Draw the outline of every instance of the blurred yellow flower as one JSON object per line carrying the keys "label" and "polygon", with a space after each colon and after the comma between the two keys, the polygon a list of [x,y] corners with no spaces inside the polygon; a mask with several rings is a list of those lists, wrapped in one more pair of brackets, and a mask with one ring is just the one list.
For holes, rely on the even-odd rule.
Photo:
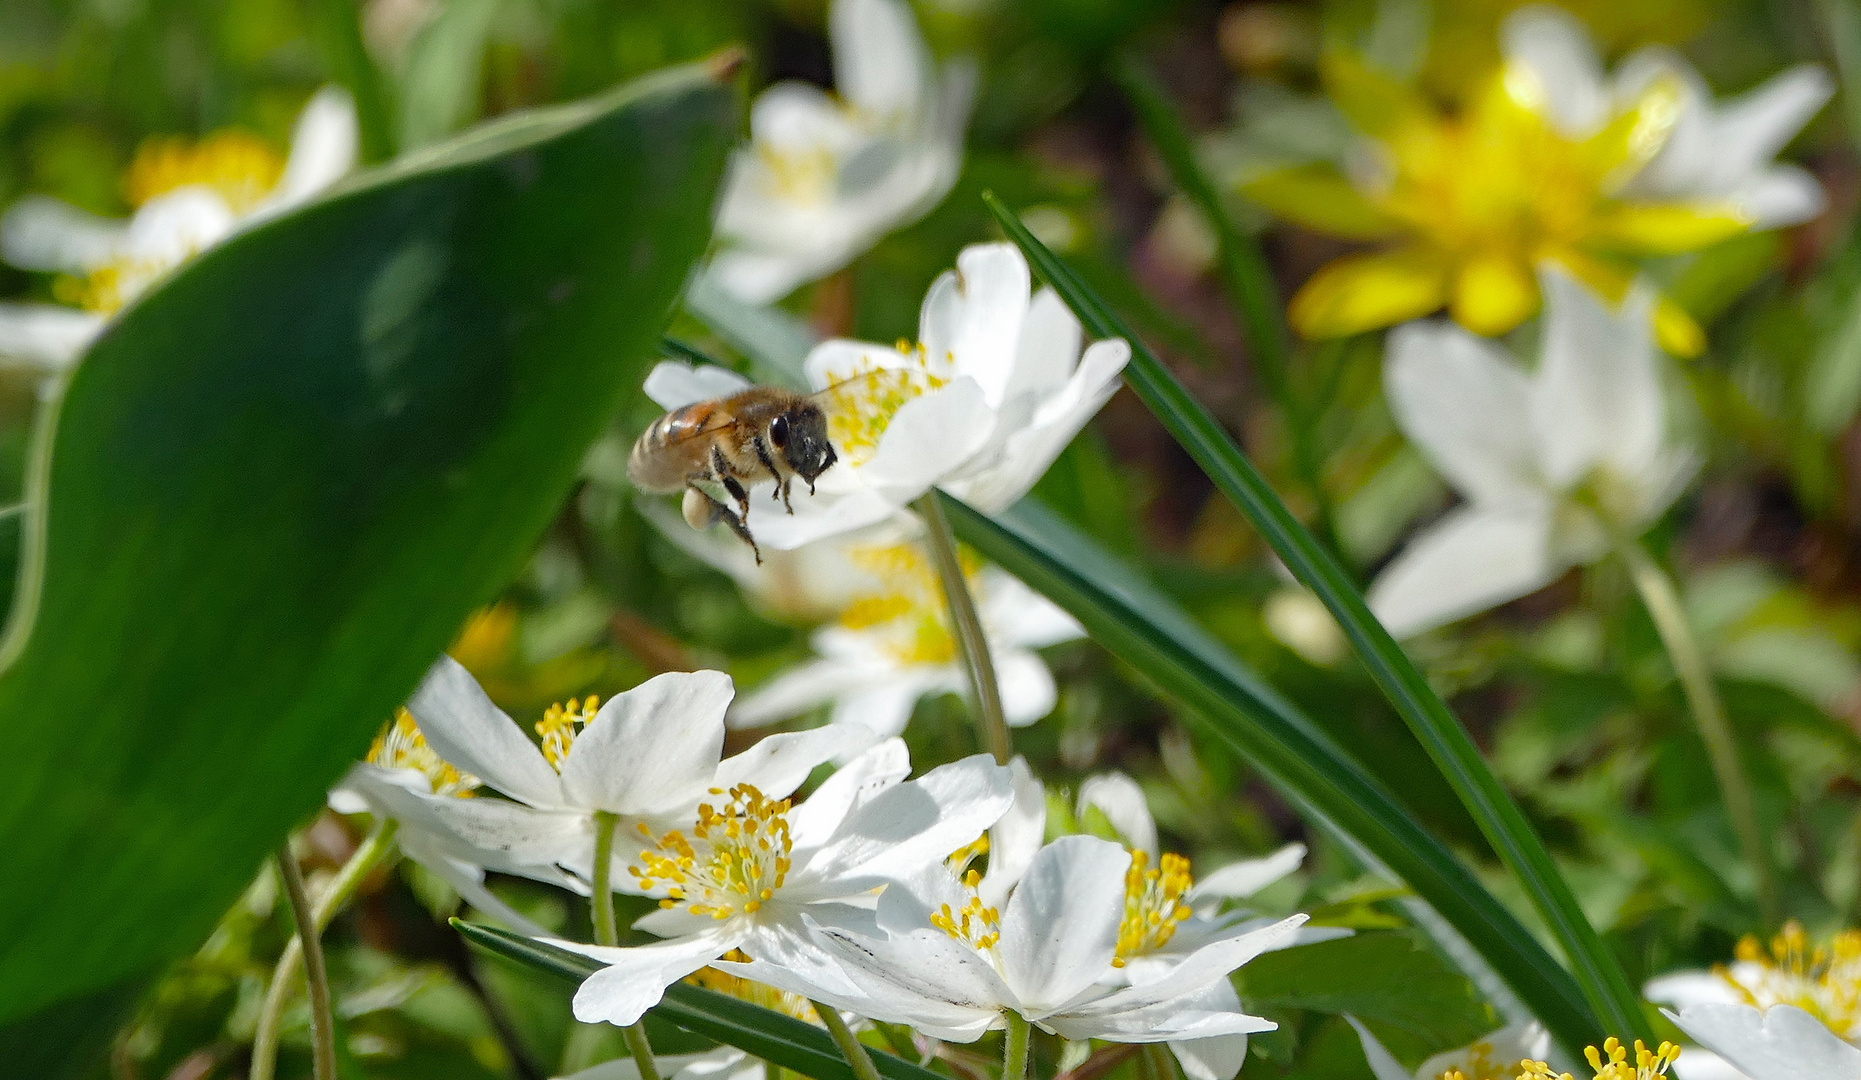
{"label": "blurred yellow flower", "polygon": [[[1597,131],[1579,139],[1563,134],[1544,111],[1546,91],[1534,71],[1511,65],[1493,74],[1462,113],[1450,116],[1408,86],[1338,55],[1325,66],[1332,101],[1372,146],[1366,175],[1348,177],[1330,166],[1309,165],[1270,172],[1245,185],[1246,194],[1282,216],[1312,228],[1352,239],[1389,241],[1383,250],[1341,258],[1318,271],[1294,297],[1289,313],[1297,331],[1312,338],[1336,337],[1387,326],[1448,307],[1457,322],[1482,335],[1500,335],[1536,313],[1541,302],[1534,267],[1550,260],[1614,301],[1624,296],[1635,269],[1627,258],[1695,251],[1747,230],[1752,221],[1733,201],[1645,199],[1623,189],[1661,149],[1679,114],[1682,88],[1672,79],[1656,79]],[[1670,301],[1661,300],[1653,317],[1662,345],[1673,353],[1692,356],[1704,348],[1704,335],[1693,320]]]}

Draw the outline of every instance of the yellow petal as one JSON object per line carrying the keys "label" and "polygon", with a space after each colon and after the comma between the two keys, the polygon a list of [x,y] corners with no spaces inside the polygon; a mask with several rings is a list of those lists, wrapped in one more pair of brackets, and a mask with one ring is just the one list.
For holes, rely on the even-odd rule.
{"label": "yellow petal", "polygon": [[1372,240],[1389,237],[1400,229],[1401,222],[1368,200],[1332,167],[1325,165],[1306,165],[1269,171],[1243,184],[1241,190],[1245,196],[1280,217],[1320,232],[1352,239]]}
{"label": "yellow petal", "polygon": [[1664,76],[1653,81],[1630,107],[1619,113],[1609,124],[1585,141],[1583,147],[1599,177],[1608,177],[1614,188],[1624,184],[1655,156],[1665,144],[1679,115],[1682,101],[1682,86],[1673,76]]}
{"label": "yellow petal", "polygon": [[1653,316],[1656,339],[1665,352],[1680,358],[1694,358],[1704,352],[1707,342],[1706,334],[1697,322],[1674,302],[1663,297],[1657,302]]}
{"label": "yellow petal", "polygon": [[1540,303],[1537,282],[1530,266],[1520,259],[1501,254],[1481,254],[1464,260],[1457,269],[1452,300],[1452,314],[1456,321],[1473,332],[1485,336],[1497,336],[1514,328],[1535,312]]}
{"label": "yellow petal", "polygon": [[1655,203],[1651,204],[1619,204],[1599,213],[1594,220],[1594,238],[1596,242],[1637,254],[1666,255],[1696,251],[1744,233],[1749,229],[1750,219],[1728,204],[1690,203]]}
{"label": "yellow petal", "polygon": [[1440,254],[1419,247],[1340,258],[1320,270],[1297,292],[1288,309],[1293,327],[1306,338],[1334,338],[1387,326],[1437,311],[1447,299],[1449,268]]}
{"label": "yellow petal", "polygon": [[1437,111],[1411,86],[1374,70],[1356,56],[1335,50],[1322,59],[1321,68],[1327,96],[1358,132],[1374,139],[1389,141],[1417,125],[1426,125],[1437,120]]}

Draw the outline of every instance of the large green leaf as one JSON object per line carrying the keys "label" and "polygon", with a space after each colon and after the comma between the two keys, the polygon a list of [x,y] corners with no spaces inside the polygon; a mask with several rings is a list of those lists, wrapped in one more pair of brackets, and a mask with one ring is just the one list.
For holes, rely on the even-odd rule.
{"label": "large green leaf", "polygon": [[593,100],[514,117],[350,183],[325,199],[215,247],[123,315],[75,371],[34,463],[27,553],[0,696],[0,1022],[142,972],[195,944],[293,823],[311,810],[469,613],[512,576],[572,483],[580,458],[641,374],[706,233],[738,112],[723,63],[665,73]]}
{"label": "large green leaf", "polygon": [[1468,1044],[1497,1027],[1463,976],[1401,934],[1371,933],[1262,954],[1234,973],[1234,982],[1249,1010],[1301,1009],[1333,1014],[1351,1014],[1363,1020],[1389,1025],[1416,1036],[1424,1045],[1439,1049]]}
{"label": "large green leaf", "polygon": [[1601,1033],[1573,980],[1504,906],[1369,773],[1309,717],[1267,685],[1183,611],[1088,538],[1030,499],[992,519],[945,495],[944,504],[959,537],[1073,614],[1096,640],[1187,707],[1190,723],[1246,760],[1311,817],[1399,877],[1483,959],[1487,967],[1566,1045],[1577,1047],[1600,1041]]}
{"label": "large green leaf", "polygon": [[1351,642],[1365,668],[1422,746],[1531,900],[1574,969],[1580,988],[1599,1022],[1618,1035],[1653,1039],[1651,1028],[1621,968],[1587,920],[1536,833],[1483,758],[1470,736],[1368,607],[1346,572],[1301,524],[1215,418],[1197,402],[1116,315],[1099,300],[991,194],[985,197],[1006,231],[1096,337],[1125,337],[1133,349],[1125,380],[1216,486],[1251,522],[1292,573],[1324,603]]}
{"label": "large green leaf", "polygon": [[[729,1044],[771,1063],[819,1080],[856,1080],[853,1072],[824,1029],[759,1006],[681,982],[673,984],[650,1014],[692,1032]],[[591,958],[493,927],[454,920],[453,924],[473,945],[578,984],[602,966]],[[881,1076],[893,1080],[943,1080],[939,1075],[896,1056],[867,1048]]]}

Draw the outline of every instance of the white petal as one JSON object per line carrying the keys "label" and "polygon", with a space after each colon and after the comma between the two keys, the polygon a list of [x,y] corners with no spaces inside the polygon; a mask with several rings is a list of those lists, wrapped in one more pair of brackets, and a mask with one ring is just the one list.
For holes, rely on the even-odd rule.
{"label": "white petal", "polygon": [[727,716],[728,727],[738,729],[761,726],[799,715],[846,694],[854,693],[888,672],[830,657],[810,661],[775,676],[734,702]]}
{"label": "white petal", "polygon": [[[731,1047],[721,1047],[716,1050],[701,1054],[655,1055],[655,1062],[662,1075],[689,1080],[697,1076],[710,1075],[710,1071],[702,1067],[727,1062],[734,1064],[744,1059],[744,1053]],[[640,1074],[637,1063],[630,1056],[603,1062],[560,1079],[565,1080],[639,1080]],[[697,1072],[687,1072],[694,1064],[701,1067]]]}
{"label": "white petal", "polygon": [[1059,394],[1040,403],[1031,421],[1023,429],[1007,431],[999,454],[982,469],[975,468],[946,488],[986,514],[1000,513],[1023,497],[1046,472],[1056,458],[1121,386],[1120,375],[1130,356],[1129,344],[1122,339],[1109,339],[1089,345],[1072,377]]}
{"label": "white petal", "polygon": [[47,304],[0,302],[0,356],[52,371],[62,370],[75,362],[103,328],[106,320],[89,312]]}
{"label": "white petal", "polygon": [[1544,1060],[1550,1051],[1550,1039],[1544,1028],[1535,1021],[1508,1026],[1488,1034],[1468,1046],[1436,1054],[1421,1062],[1416,1075],[1435,1076],[1453,1069],[1469,1072],[1477,1068],[1476,1062],[1486,1060],[1508,1062],[1527,1060]]}
{"label": "white petal", "polygon": [[573,997],[573,1016],[585,1023],[611,1023],[622,1027],[637,1022],[644,1012],[659,1002],[668,986],[704,967],[738,945],[740,935],[723,931],[714,935],[699,935],[629,948],[610,948],[563,941],[548,943],[595,958],[607,966],[588,977]]}
{"label": "white petal", "polygon": [[878,741],[871,730],[859,725],[837,724],[799,732],[774,734],[764,738],[749,749],[718,764],[712,785],[727,790],[739,783],[750,783],[770,799],[785,799],[804,782],[816,767],[830,760],[852,758]]}
{"label": "white petal", "polygon": [[743,248],[728,248],[717,253],[703,272],[705,279],[733,298],[747,304],[763,306],[775,303],[803,284],[832,272],[850,260],[852,252],[837,247],[826,253]]}
{"label": "white petal", "polygon": [[1745,1000],[1742,993],[1726,979],[1708,971],[1678,971],[1651,979],[1644,987],[1644,997],[1651,1002],[1683,1009],[1699,1004],[1744,1004]]}
{"label": "white petal", "polygon": [[1291,843],[1264,857],[1230,864],[1202,877],[1192,888],[1188,896],[1190,904],[1202,898],[1246,899],[1296,870],[1301,864],[1306,851],[1305,844]]}
{"label": "white petal", "polygon": [[1240,1012],[1212,1012],[1170,1002],[1142,1008],[1100,1012],[1063,1012],[1039,1020],[1039,1025],[1069,1039],[1103,1038],[1109,1041],[1133,1043],[1174,1042],[1264,1032],[1278,1028],[1274,1021]]}
{"label": "white petal", "polygon": [[575,805],[622,814],[649,815],[679,807],[712,785],[722,751],[725,712],[735,692],[730,677],[719,671],[667,672],[607,700],[573,743],[562,766],[562,786]]}
{"label": "white petal", "polygon": [[1552,582],[1565,568],[1549,556],[1550,522],[1547,515],[1527,513],[1505,513],[1464,506],[1449,513],[1410,542],[1369,587],[1368,598],[1373,613],[1396,638],[1408,637],[1528,594]]}
{"label": "white petal", "polygon": [[1068,1010],[1073,1015],[1107,1015],[1169,1004],[1172,1000],[1190,995],[1219,980],[1263,952],[1270,951],[1305,923],[1307,916],[1298,914],[1262,928],[1245,930],[1214,939],[1196,949],[1159,978],[1138,985],[1134,985]]}
{"label": "white petal", "polygon": [[862,998],[833,1003],[882,1021],[909,1024],[935,1037],[971,1042],[998,1022],[1001,1006],[1014,1003],[1010,992],[991,966],[968,947],[939,930],[924,928],[908,934],[881,938],[859,937],[842,930],[822,928],[814,936],[846,978],[860,990]]}
{"label": "white petal", "polygon": [[1081,785],[1077,798],[1077,813],[1083,818],[1089,809],[1096,808],[1102,813],[1126,846],[1146,853],[1153,865],[1160,854],[1157,829],[1142,789],[1132,778],[1121,772],[1107,772],[1090,777]]}
{"label": "white petal", "polygon": [[1249,1044],[1249,1036],[1245,1034],[1234,1034],[1187,1040],[1174,1040],[1168,1044],[1187,1080],[1233,1080],[1245,1063]]}
{"label": "white petal", "polygon": [[1701,1047],[1691,1046],[1686,1048],[1680,1059],[1673,1065],[1672,1073],[1681,1080],[1752,1080],[1748,1076],[1718,1055]]}
{"label": "white petal", "polygon": [[395,837],[403,853],[450,885],[468,903],[480,912],[491,917],[513,930],[531,936],[549,936],[549,931],[528,919],[492,894],[484,885],[484,870],[472,864],[449,856],[441,845],[433,843],[430,837],[416,829],[402,829]]}
{"label": "white petal", "polygon": [[832,719],[836,724],[862,727],[881,737],[894,737],[904,732],[920,698],[940,690],[955,690],[961,687],[961,675],[945,665],[928,672],[894,669],[884,678],[868,683],[842,695],[832,711]]}
{"label": "white petal", "polygon": [[1579,139],[1597,130],[1608,118],[1610,101],[1595,48],[1581,22],[1563,9],[1546,5],[1533,5],[1514,12],[1504,21],[1502,31],[1503,52],[1508,63],[1530,71],[1544,97],[1543,104],[1555,126],[1566,135]]}
{"label": "white petal", "polygon": [[1058,392],[1070,379],[1079,362],[1083,343],[1083,330],[1077,318],[1052,288],[1044,286],[1034,294],[1021,330],[1013,376],[1005,388],[1004,399],[1011,400],[1023,393],[1043,397]]}
{"label": "white petal", "polygon": [[796,851],[810,850],[827,842],[849,814],[880,793],[904,781],[910,771],[908,751],[902,739],[889,738],[865,751],[838,769],[789,815],[790,835]]}
{"label": "white petal", "polygon": [[1039,654],[1025,649],[992,650],[1006,722],[1012,727],[1020,728],[1032,725],[1051,714],[1057,703],[1057,687],[1051,671]]}
{"label": "white petal", "polygon": [[833,0],[829,14],[836,89],[842,98],[876,120],[913,117],[923,110],[928,95],[930,63],[909,6],[900,0]]}
{"label": "white petal", "polygon": [[1753,229],[1772,229],[1797,224],[1818,217],[1826,207],[1826,198],[1821,185],[1809,172],[1795,165],[1773,166],[1759,175],[1747,186],[1736,193],[1740,209],[1753,220]]}
{"label": "white petal", "polygon": [[978,587],[980,615],[990,639],[1000,647],[1014,646],[1040,648],[1085,637],[1084,628],[1064,609],[1007,573],[991,565],[982,570]]}
{"label": "white petal", "polygon": [[649,399],[669,412],[697,402],[730,396],[754,384],[738,373],[715,365],[695,365],[677,361],[662,361],[654,366],[643,385],[643,391]]}
{"label": "white petal", "polygon": [[1021,1002],[1023,1014],[1034,1020],[1063,1006],[1110,971],[1124,909],[1125,877],[1132,858],[1121,845],[1089,836],[1067,836],[1050,843],[1038,853],[1010,897],[1001,919],[1001,940],[997,946],[1002,975]]}
{"label": "white petal", "polygon": [[790,80],[773,85],[759,94],[752,106],[750,120],[752,139],[764,152],[809,154],[824,151],[837,155],[847,152],[865,142],[868,137],[839,105],[821,89],[808,83]]}
{"label": "white petal", "polygon": [[995,422],[981,388],[974,380],[963,376],[936,390],[908,401],[893,415],[872,458],[858,468],[860,479],[895,507],[903,507],[962,465],[988,442]]}
{"label": "white petal", "polygon": [[220,241],[232,232],[238,219],[222,198],[210,188],[195,185],[180,188],[156,197],[143,204],[131,219],[120,245],[120,252],[136,261],[154,265],[164,270],[175,266]]}
{"label": "white petal", "polygon": [[1720,174],[1733,182],[1749,176],[1768,164],[1833,96],[1835,84],[1824,70],[1815,64],[1802,64],[1781,73],[1720,107],[1714,133],[1726,172]]}
{"label": "white petal", "polygon": [[1533,437],[1531,380],[1502,348],[1445,320],[1406,323],[1390,334],[1383,384],[1394,419],[1407,437],[1454,486],[1472,500],[1503,507],[1540,498],[1536,441]]}
{"label": "white petal", "polygon": [[1582,481],[1598,465],[1609,464],[1631,480],[1647,476],[1660,457],[1665,427],[1665,412],[1651,331],[1652,294],[1643,289],[1633,289],[1619,312],[1610,312],[1598,297],[1561,270],[1547,265],[1540,273],[1546,305],[1540,367],[1532,386],[1531,424],[1537,433],[1547,480],[1563,489]]}
{"label": "white petal", "polygon": [[1861,1050],[1843,1041],[1813,1016],[1791,1005],[1778,1005],[1762,1012],[1749,1006],[1704,1004],[1685,1009],[1677,1014],[1663,1009],[1664,1014],[1694,1039],[1730,1062],[1753,1080],[1856,1080],[1861,1077]]}
{"label": "white petal", "polygon": [[940,275],[927,293],[920,316],[920,341],[934,362],[947,356],[958,372],[976,380],[990,406],[999,409],[1014,375],[1022,328],[1030,305],[1031,275],[1024,258],[1012,244],[978,244],[967,247],[959,254],[956,270]]}
{"label": "white petal", "polygon": [[1009,891],[1020,881],[1043,843],[1046,818],[1046,795],[1044,787],[1033,775],[1024,758],[1018,755],[1008,764],[1013,778],[1013,801],[1010,808],[989,830],[990,841],[988,870],[978,887],[978,894],[986,905],[999,909],[1006,899]]}
{"label": "white petal", "polygon": [[300,115],[294,131],[289,159],[273,197],[274,205],[285,207],[308,199],[352,171],[356,164],[359,145],[359,127],[353,98],[344,88],[326,85],[313,95]]}
{"label": "white petal", "polygon": [[406,705],[427,742],[442,759],[505,794],[542,809],[568,806],[559,777],[542,754],[517,725],[491,701],[468,671],[449,656],[440,656]]}
{"label": "white petal", "polygon": [[1380,1042],[1373,1033],[1354,1016],[1345,1013],[1345,1018],[1357,1032],[1363,1052],[1376,1080],[1415,1080],[1409,1073]]}
{"label": "white petal", "polygon": [[82,274],[112,260],[125,235],[126,223],[94,215],[56,199],[41,195],[29,195],[15,202],[0,218],[0,257],[22,269]]}
{"label": "white petal", "polygon": [[1004,814],[1012,802],[1012,773],[981,754],[935,768],[917,780],[886,788],[853,809],[824,846],[796,873],[817,887],[836,882],[853,883],[906,876],[917,867],[940,860],[977,837]]}
{"label": "white petal", "polygon": [[560,884],[563,876],[552,867],[566,863],[587,872],[592,854],[593,830],[585,815],[532,808],[521,803],[492,798],[445,798],[415,793],[390,782],[356,787],[383,816],[403,822],[403,828],[425,833],[430,849],[442,850],[452,858]]}

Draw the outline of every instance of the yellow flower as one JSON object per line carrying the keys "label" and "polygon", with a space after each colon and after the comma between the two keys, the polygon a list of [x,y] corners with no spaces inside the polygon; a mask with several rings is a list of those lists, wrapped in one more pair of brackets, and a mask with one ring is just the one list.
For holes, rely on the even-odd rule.
{"label": "yellow flower", "polygon": [[[1749,229],[1752,220],[1729,200],[1662,201],[1635,195],[1625,187],[1663,146],[1681,109],[1681,88],[1673,78],[1657,79],[1593,133],[1577,139],[1560,132],[1548,114],[1546,89],[1532,69],[1509,65],[1489,75],[1462,111],[1448,114],[1407,85],[1378,74],[1352,59],[1333,55],[1324,67],[1331,100],[1368,142],[1367,167],[1350,178],[1331,166],[1310,165],[1271,171],[1242,185],[1247,195],[1290,221],[1349,239],[1385,242],[1382,250],[1344,257],[1319,270],[1292,300],[1289,313],[1296,330],[1310,338],[1338,337],[1390,325],[1446,308],[1466,328],[1487,336],[1507,332],[1535,313],[1540,303],[1535,267],[1553,261],[1609,299],[1620,301],[1635,274],[1633,258],[1696,251]],[[1653,317],[1662,346],[1678,355],[1695,355],[1704,348],[1704,334],[1687,313],[1663,299]]]}

